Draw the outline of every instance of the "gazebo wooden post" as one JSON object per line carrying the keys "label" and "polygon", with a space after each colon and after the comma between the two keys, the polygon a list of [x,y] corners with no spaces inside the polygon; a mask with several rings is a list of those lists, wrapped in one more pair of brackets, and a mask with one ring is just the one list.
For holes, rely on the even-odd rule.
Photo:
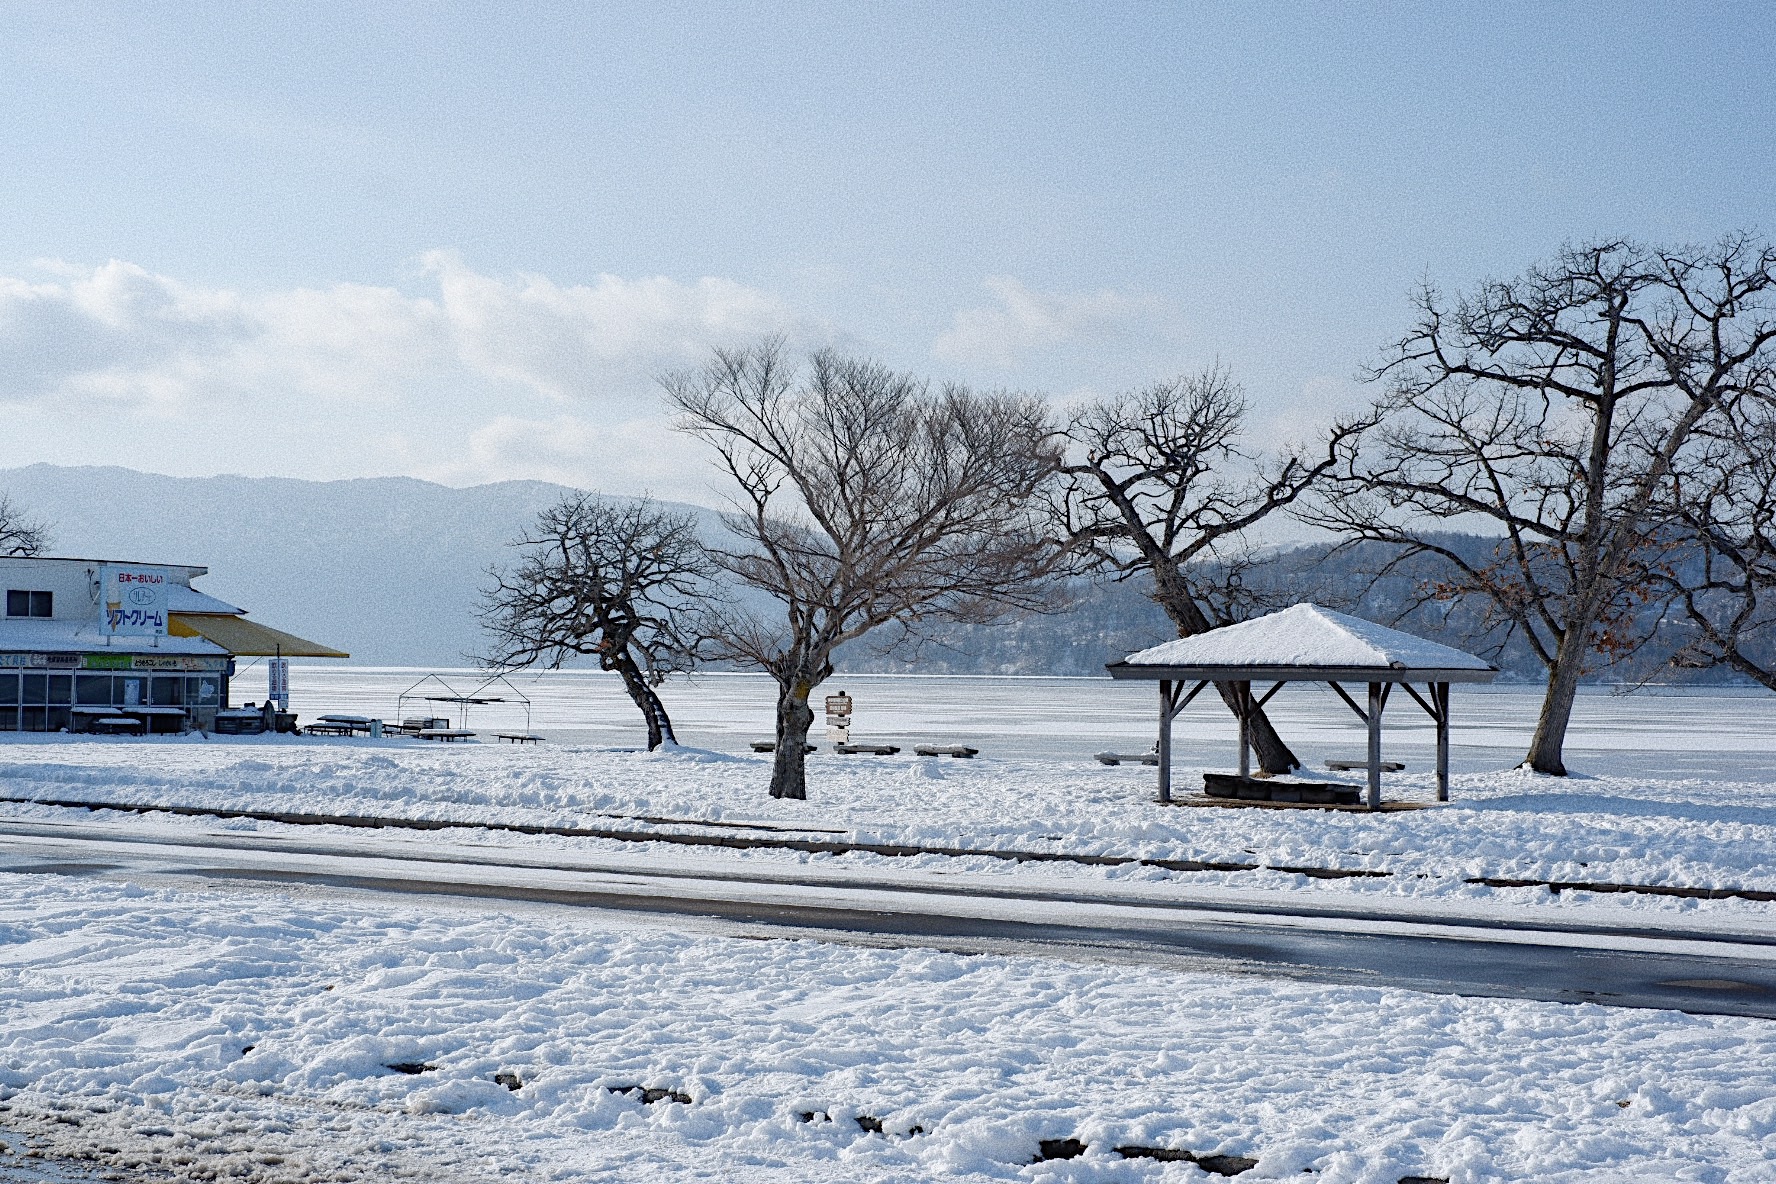
{"label": "gazebo wooden post", "polygon": [[1435,708],[1436,744],[1436,797],[1439,802],[1447,802],[1449,798],[1450,704],[1450,683],[1439,682],[1432,685],[1432,701]]}
{"label": "gazebo wooden post", "polygon": [[1243,779],[1250,778],[1251,722],[1251,685],[1249,681],[1235,682],[1239,730],[1239,776]]}
{"label": "gazebo wooden post", "polygon": [[1158,755],[1158,801],[1162,804],[1171,804],[1171,779],[1172,723],[1176,708],[1172,691],[1173,681],[1161,679],[1159,683],[1160,707],[1160,722],[1157,747]]}
{"label": "gazebo wooden post", "polygon": [[1366,720],[1368,733],[1367,764],[1368,780],[1367,805],[1370,810],[1379,810],[1381,803],[1381,720],[1384,701],[1382,688],[1384,684],[1371,681],[1368,685],[1368,707]]}

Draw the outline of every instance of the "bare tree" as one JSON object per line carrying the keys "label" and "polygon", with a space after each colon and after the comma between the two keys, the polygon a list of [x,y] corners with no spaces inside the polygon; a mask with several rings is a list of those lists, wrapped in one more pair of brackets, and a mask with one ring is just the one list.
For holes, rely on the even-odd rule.
{"label": "bare tree", "polygon": [[1676,610],[1675,624],[1688,627],[1692,637],[1672,658],[1677,666],[1693,668],[1725,667],[1776,691],[1776,398],[1767,377],[1763,383],[1701,426],[1699,446],[1685,464],[1675,468],[1665,487],[1670,523],[1670,560],[1654,569],[1669,606]]}
{"label": "bare tree", "polygon": [[15,505],[4,495],[0,495],[0,556],[29,557],[42,554],[48,546],[48,535],[45,527],[28,519],[22,510]]}
{"label": "bare tree", "polygon": [[525,552],[515,569],[491,569],[492,586],[483,591],[480,619],[494,641],[484,664],[507,670],[539,663],[555,669],[575,655],[596,656],[601,669],[616,673],[646,721],[648,749],[676,740],[670,718],[655,690],[669,674],[688,670],[695,662],[711,572],[696,533],[696,522],[645,499],[617,503],[589,494],[575,494],[540,513],[535,524],[513,544]]}
{"label": "bare tree", "polygon": [[781,341],[770,339],[748,349],[718,350],[709,365],[662,380],[681,417],[680,428],[710,443],[737,489],[726,521],[737,542],[711,553],[719,567],[780,603],[783,616],[731,612],[719,639],[721,656],[768,671],[778,683],[772,796],[806,798],[804,745],[813,716],[808,697],[830,675],[837,647],[891,624],[916,637],[931,622],[992,620],[1010,610],[1044,605],[1043,580],[1056,554],[1035,508],[1036,495],[1060,459],[1045,405],[1036,398],[980,394],[955,385],[933,392],[926,383],[876,364],[819,351],[799,372],[787,361]]}
{"label": "bare tree", "polygon": [[[1653,567],[1662,561],[1664,518],[1659,495],[1707,419],[1768,378],[1769,351],[1776,336],[1776,255],[1770,247],[1738,235],[1706,248],[1658,249],[1617,240],[1570,247],[1515,279],[1491,281],[1451,303],[1429,286],[1417,293],[1418,321],[1372,374],[1388,384],[1379,427],[1345,443],[1337,481],[1315,507],[1315,519],[1357,538],[1394,543],[1404,555],[1430,554],[1444,559],[1448,578],[1433,591],[1442,598],[1483,598],[1505,628],[1523,637],[1549,672],[1545,699],[1525,763],[1543,773],[1564,775],[1563,745],[1579,680],[1597,654],[1631,649],[1640,605],[1655,593]],[[1501,538],[1490,561],[1470,562],[1430,533],[1466,525],[1488,528]]]}
{"label": "bare tree", "polygon": [[[1241,618],[1247,607],[1238,593],[1247,531],[1294,502],[1336,463],[1336,444],[1358,429],[1355,425],[1335,427],[1327,454],[1316,459],[1290,449],[1261,457],[1245,450],[1241,436],[1249,404],[1228,371],[1218,366],[1077,409],[1066,432],[1073,447],[1060,506],[1066,537],[1091,568],[1125,579],[1141,575],[1153,580],[1152,595],[1183,638]],[[1253,742],[1263,770],[1280,775],[1300,767],[1299,761],[1260,710],[1253,722]],[[1216,687],[1231,709],[1235,694],[1230,684]]]}

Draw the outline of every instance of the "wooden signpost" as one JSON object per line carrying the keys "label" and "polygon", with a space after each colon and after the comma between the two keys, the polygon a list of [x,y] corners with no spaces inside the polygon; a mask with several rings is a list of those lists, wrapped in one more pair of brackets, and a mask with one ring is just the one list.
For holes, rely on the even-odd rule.
{"label": "wooden signpost", "polygon": [[828,740],[836,744],[849,743],[850,727],[853,706],[853,701],[848,694],[841,691],[825,697],[826,731]]}

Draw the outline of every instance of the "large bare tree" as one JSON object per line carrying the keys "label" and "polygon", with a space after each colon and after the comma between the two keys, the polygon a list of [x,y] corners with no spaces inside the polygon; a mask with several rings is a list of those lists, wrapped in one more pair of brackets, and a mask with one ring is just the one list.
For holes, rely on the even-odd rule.
{"label": "large bare tree", "polygon": [[480,617],[492,640],[491,652],[481,660],[490,667],[507,670],[540,663],[555,669],[574,656],[595,656],[601,669],[616,673],[646,722],[648,749],[676,740],[669,716],[655,689],[670,675],[694,665],[712,574],[699,541],[694,520],[645,499],[610,501],[591,494],[574,494],[543,511],[515,544],[524,553],[515,568],[490,570],[492,585],[483,592]]}
{"label": "large bare tree", "polygon": [[[1060,506],[1066,537],[1092,568],[1126,579],[1138,576],[1152,579],[1152,595],[1182,638],[1234,621],[1244,614],[1236,583],[1249,530],[1292,504],[1336,463],[1336,444],[1358,429],[1356,425],[1335,427],[1329,449],[1317,459],[1287,448],[1262,456],[1246,450],[1242,436],[1249,404],[1226,369],[1217,366],[1078,408],[1066,429],[1071,448]],[[1263,771],[1281,775],[1301,765],[1261,710],[1253,721],[1252,737]],[[1233,687],[1217,684],[1221,697],[1234,708]]]}
{"label": "large bare tree", "polygon": [[29,557],[42,554],[48,545],[47,528],[29,519],[7,496],[0,494],[0,556]]}
{"label": "large bare tree", "polygon": [[1653,570],[1672,613],[1670,624],[1689,631],[1687,642],[1674,655],[1676,665],[1694,668],[1724,667],[1776,691],[1776,394],[1768,375],[1748,393],[1703,423],[1698,447],[1671,475],[1665,487],[1670,522],[1667,558]]}
{"label": "large bare tree", "polygon": [[891,624],[913,637],[935,621],[988,621],[1014,609],[1041,607],[1055,551],[1036,508],[1037,493],[1059,465],[1059,450],[1044,402],[1032,397],[979,393],[954,385],[939,389],[875,363],[818,351],[798,369],[776,339],[747,348],[717,351],[707,366],[663,379],[684,430],[710,443],[735,488],[725,520],[736,541],[711,553],[719,567],[778,602],[782,614],[730,611],[718,640],[723,657],[770,672],[778,685],[772,796],[806,798],[805,741],[814,717],[808,697],[831,673],[837,648]]}
{"label": "large bare tree", "polygon": [[[1547,669],[1546,694],[1525,763],[1542,773],[1564,774],[1563,746],[1579,680],[1598,654],[1630,648],[1664,550],[1663,486],[1686,460],[1701,424],[1768,377],[1770,344],[1776,337],[1776,252],[1743,234],[1702,248],[1654,248],[1617,240],[1570,246],[1516,278],[1491,281],[1450,302],[1429,286],[1417,293],[1418,321],[1373,372],[1386,385],[1379,426],[1346,443],[1337,481],[1315,507],[1315,519],[1357,538],[1394,543],[1403,555],[1428,554],[1443,559],[1447,576],[1435,591],[1441,597],[1483,599],[1502,626],[1522,637]],[[1500,542],[1488,560],[1471,562],[1431,532],[1465,527],[1495,532]]]}

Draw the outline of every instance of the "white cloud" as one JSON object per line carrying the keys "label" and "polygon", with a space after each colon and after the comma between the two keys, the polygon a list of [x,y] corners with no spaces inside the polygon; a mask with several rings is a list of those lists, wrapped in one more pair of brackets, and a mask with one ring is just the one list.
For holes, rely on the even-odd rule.
{"label": "white cloud", "polygon": [[412,475],[453,485],[480,483],[519,474],[531,479],[706,503],[711,500],[707,485],[713,475],[700,443],[673,432],[668,416],[643,416],[619,422],[564,414],[542,419],[501,415],[474,429],[460,453],[444,460],[417,464]]}
{"label": "white cloud", "polygon": [[452,252],[433,252],[423,260],[427,290],[415,295],[390,287],[345,284],[249,294],[191,285],[120,260],[84,270],[61,262],[41,266],[42,279],[0,277],[0,412],[13,430],[0,462],[116,463],[167,472],[204,473],[242,467],[233,458],[250,453],[252,471],[322,478],[408,472],[460,483],[530,476],[624,492],[647,486],[680,493],[689,445],[665,430],[654,375],[701,359],[712,346],[775,331],[817,339],[777,296],[725,279],[626,278],[605,275],[586,285],[563,285],[541,276],[495,277],[476,272]]}
{"label": "white cloud", "polygon": [[525,275],[512,282],[474,273],[454,252],[436,251],[425,256],[427,271],[438,279],[444,312],[463,362],[486,375],[526,385],[558,398],[596,397],[601,379],[651,377],[651,366],[700,360],[712,346],[794,328],[797,320],[776,297],[730,280],[706,277],[688,285],[661,277],[633,280],[606,274],[591,285],[560,286],[542,276]]}
{"label": "white cloud", "polygon": [[936,339],[932,354],[941,359],[966,365],[1015,370],[1032,353],[1065,344],[1101,345],[1121,339],[1177,336],[1179,318],[1175,307],[1158,297],[1142,294],[1128,294],[1109,289],[1080,293],[1037,292],[1010,276],[994,276],[982,284],[996,298],[993,304],[958,310],[951,328]]}

